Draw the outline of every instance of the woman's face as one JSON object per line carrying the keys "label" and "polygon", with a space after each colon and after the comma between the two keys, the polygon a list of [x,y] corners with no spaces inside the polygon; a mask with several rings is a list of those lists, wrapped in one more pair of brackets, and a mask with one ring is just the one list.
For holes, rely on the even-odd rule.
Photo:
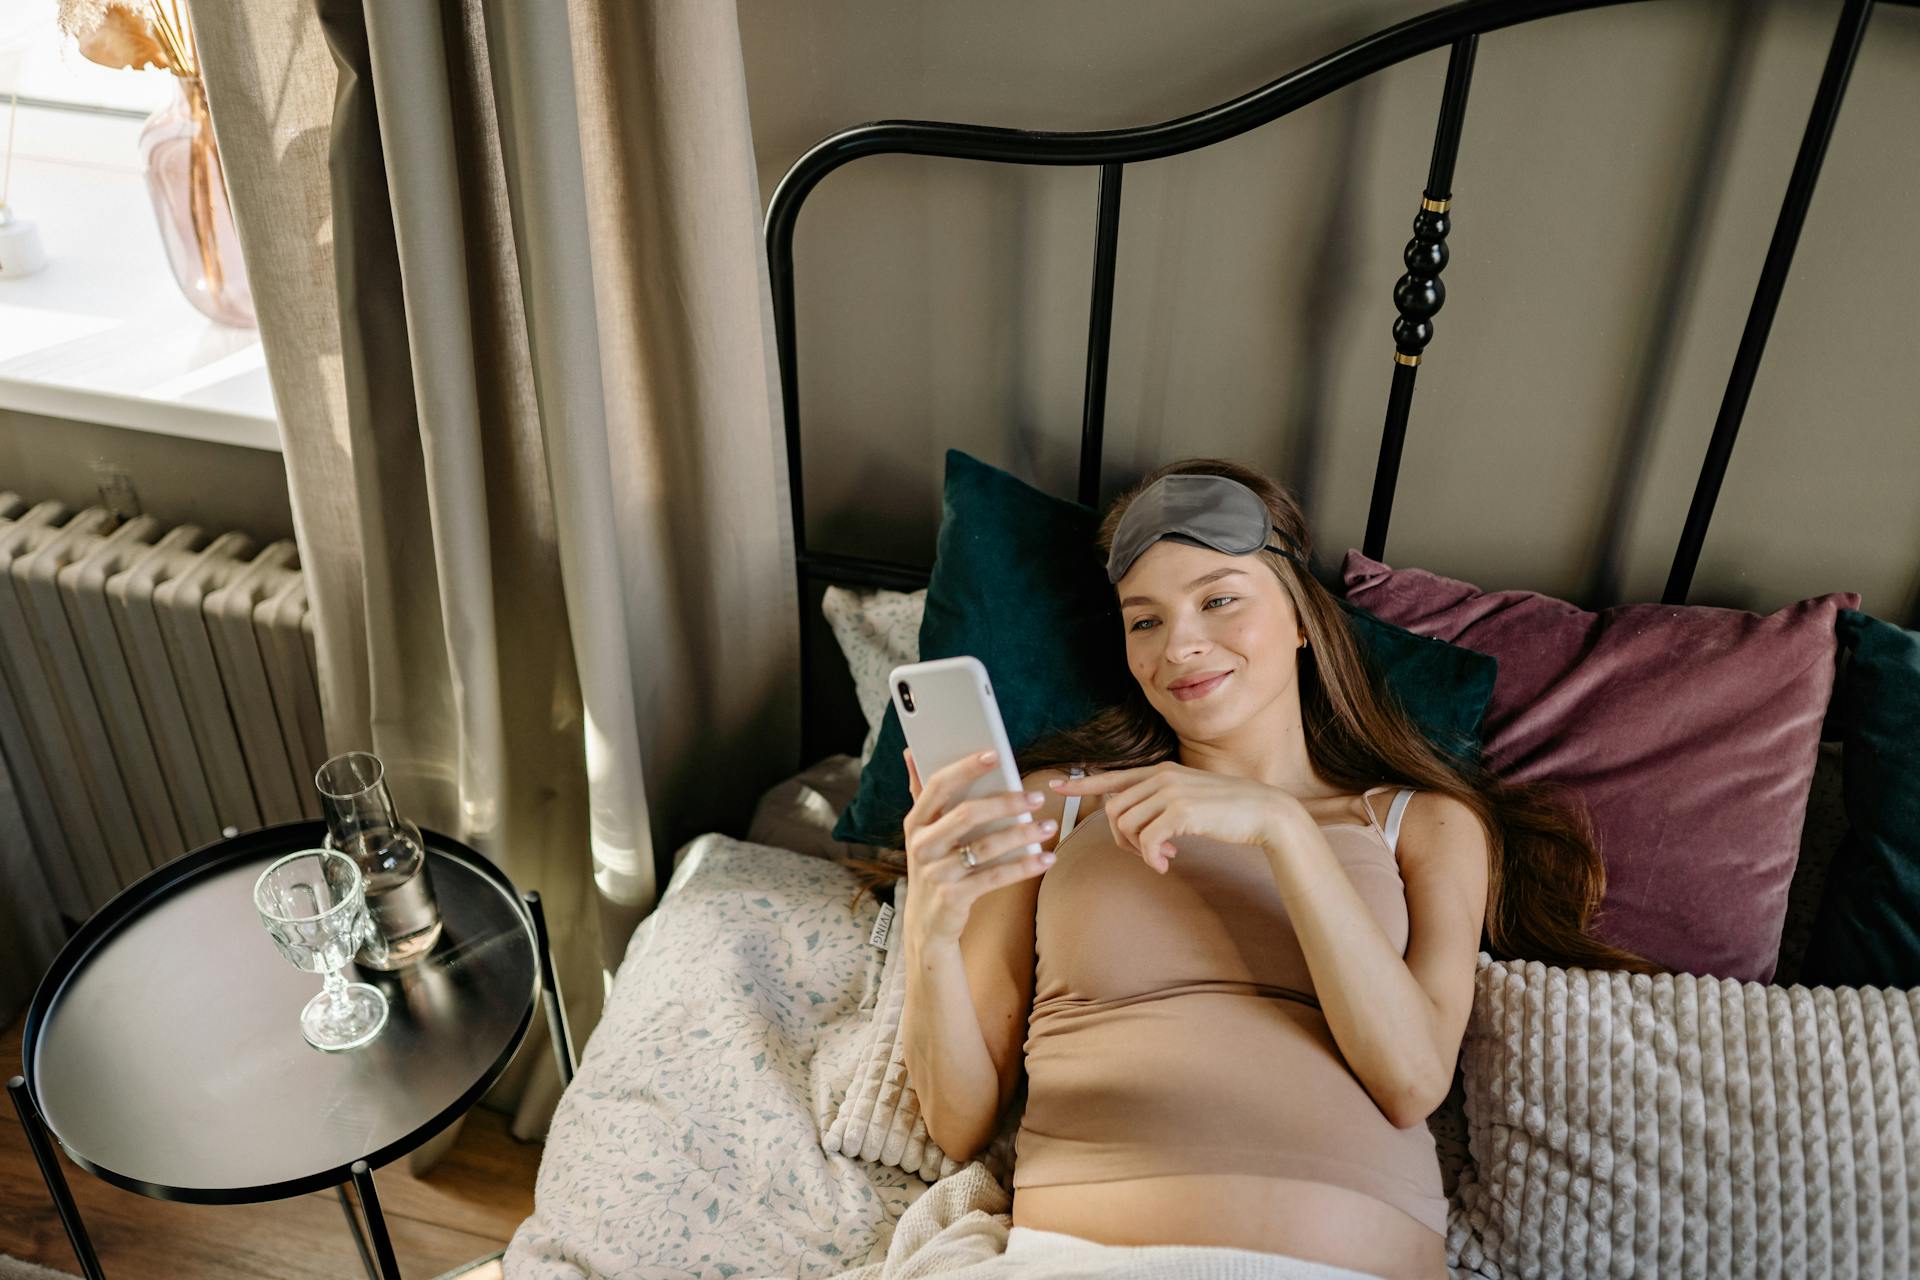
{"label": "woman's face", "polygon": [[[1117,586],[1130,670],[1161,717],[1180,735],[1209,739],[1232,728],[1265,707],[1295,681],[1301,633],[1291,597],[1259,556],[1238,556],[1164,539],[1141,554]],[[1182,690],[1173,686],[1198,679],[1199,683]]]}

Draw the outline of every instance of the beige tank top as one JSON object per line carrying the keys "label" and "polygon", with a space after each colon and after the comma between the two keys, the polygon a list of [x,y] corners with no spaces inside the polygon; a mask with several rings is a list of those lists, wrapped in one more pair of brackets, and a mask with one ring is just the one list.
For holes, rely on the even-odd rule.
{"label": "beige tank top", "polygon": [[[1400,1130],[1387,1119],[1346,1064],[1314,995],[1311,975],[1266,858],[1256,849],[1188,835],[1174,840],[1178,853],[1164,877],[1115,843],[1103,808],[1068,833],[1039,889],[1036,922],[1036,987],[1025,1050],[1026,1105],[1016,1140],[1013,1186],[1017,1188],[1183,1174],[1238,1173],[1323,1182],[1355,1190],[1393,1205],[1436,1232],[1445,1233],[1447,1207],[1434,1140],[1425,1123]],[[1372,818],[1375,787],[1365,793],[1370,822],[1322,824],[1320,830],[1391,943],[1403,955],[1409,930],[1404,891],[1393,849],[1410,788],[1395,797],[1384,828]]]}

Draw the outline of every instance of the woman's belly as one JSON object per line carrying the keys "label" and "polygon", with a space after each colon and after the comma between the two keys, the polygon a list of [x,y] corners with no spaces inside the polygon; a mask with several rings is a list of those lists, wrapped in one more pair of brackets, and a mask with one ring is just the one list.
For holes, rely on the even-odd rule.
{"label": "woman's belly", "polygon": [[1113,1245],[1181,1244],[1229,1247],[1284,1254],[1400,1280],[1444,1280],[1446,1273],[1443,1237],[1397,1208],[1360,1192],[1323,1183],[1245,1174],[1187,1174],[1017,1188],[1013,1194],[1012,1225],[1062,1232]]}
{"label": "woman's belly", "polygon": [[1314,1216],[1288,1206],[1343,1194],[1355,1213],[1383,1210],[1438,1238],[1448,1212],[1433,1136],[1425,1124],[1400,1129],[1388,1121],[1343,1060],[1319,1008],[1293,1000],[1201,989],[1166,997],[1115,1003],[1062,1004],[1033,1018],[1026,1048],[1027,1095],[1016,1147],[1012,1184],[1020,1194],[1057,1187],[1096,1188],[1087,1195],[1108,1195],[1120,1183],[1197,1189],[1203,1176],[1236,1188],[1242,1205],[1263,1196],[1310,1225]]}

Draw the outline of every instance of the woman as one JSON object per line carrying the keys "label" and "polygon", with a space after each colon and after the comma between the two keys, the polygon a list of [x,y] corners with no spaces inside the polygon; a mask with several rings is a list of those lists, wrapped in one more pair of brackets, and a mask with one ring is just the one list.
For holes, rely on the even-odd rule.
{"label": "woman", "polygon": [[[1583,810],[1543,785],[1513,786],[1430,745],[1359,654],[1340,606],[1307,570],[1310,538],[1297,502],[1269,477],[1226,460],[1200,458],[1164,466],[1114,502],[1097,537],[1118,597],[1127,663],[1137,685],[1127,701],[1019,753],[1026,791],[956,802],[989,763],[963,760],[923,780],[907,754],[914,804],[902,827],[909,889],[904,919],[906,1058],[931,1138],[962,1161],[989,1141],[1024,1079],[1027,1094],[1016,1142],[1010,1254],[1065,1236],[1114,1245],[1181,1243],[1243,1248],[1296,1259],[1302,1276],[1444,1277],[1446,1201],[1427,1117],[1449,1093],[1472,1000],[1476,952],[1643,973],[1658,968],[1587,935],[1605,878]],[[1043,853],[980,867],[1034,839],[1030,825],[968,841],[987,822],[1021,810],[1042,818]],[[873,862],[869,882],[899,870]]]}

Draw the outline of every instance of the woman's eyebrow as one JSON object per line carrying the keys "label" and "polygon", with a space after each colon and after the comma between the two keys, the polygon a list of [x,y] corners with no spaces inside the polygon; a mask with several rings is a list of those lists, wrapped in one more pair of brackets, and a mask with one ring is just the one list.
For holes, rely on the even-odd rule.
{"label": "woman's eyebrow", "polygon": [[[1241,574],[1242,570],[1230,567],[1213,571],[1198,578],[1189,583],[1184,590],[1190,592],[1203,585],[1226,576]],[[1121,607],[1137,604],[1150,604],[1155,602],[1149,597],[1136,595],[1125,598],[1120,603]]]}

